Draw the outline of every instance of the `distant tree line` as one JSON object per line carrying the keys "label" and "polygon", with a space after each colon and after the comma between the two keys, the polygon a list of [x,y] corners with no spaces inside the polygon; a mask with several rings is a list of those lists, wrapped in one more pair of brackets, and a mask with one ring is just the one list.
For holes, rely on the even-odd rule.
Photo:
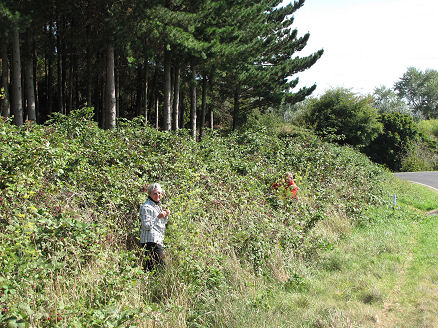
{"label": "distant tree line", "polygon": [[438,117],[438,72],[434,70],[428,70],[422,72],[412,67],[394,84],[393,90],[383,86],[375,89],[373,95],[357,95],[348,89],[342,88],[329,89],[318,98],[308,98],[302,102],[285,108],[284,117],[310,128],[318,135],[329,141],[353,146],[365,154],[375,162],[382,164],[394,171],[406,170],[434,170],[438,168],[437,142],[436,135],[423,133],[420,129],[419,121],[429,121],[432,126]]}
{"label": "distant tree line", "polygon": [[403,75],[394,85],[392,89],[383,86],[376,88],[373,95],[374,99],[374,105],[381,113],[390,112],[398,112],[410,115],[417,120],[422,119],[434,119],[438,118],[438,70],[428,69],[423,72],[414,67],[409,67]]}
{"label": "distant tree line", "polygon": [[26,120],[44,122],[54,111],[69,115],[71,110],[85,106],[94,107],[95,118],[103,128],[114,128],[118,117],[129,118],[143,116],[146,123],[165,130],[177,130],[182,127],[191,128],[195,137],[198,128],[202,136],[204,127],[214,125],[216,112],[234,128],[243,122],[247,113],[254,109],[263,110],[284,103],[292,104],[302,100],[312,93],[316,85],[296,89],[298,82],[296,75],[312,66],[322,56],[322,50],[303,57],[297,55],[307,44],[309,33],[299,36],[297,30],[292,27],[296,10],[304,5],[304,0],[299,0],[283,6],[282,1],[216,0],[121,0],[117,1],[101,0],[0,0],[0,38],[2,79],[1,112],[3,116],[13,116],[14,124],[21,125]]}

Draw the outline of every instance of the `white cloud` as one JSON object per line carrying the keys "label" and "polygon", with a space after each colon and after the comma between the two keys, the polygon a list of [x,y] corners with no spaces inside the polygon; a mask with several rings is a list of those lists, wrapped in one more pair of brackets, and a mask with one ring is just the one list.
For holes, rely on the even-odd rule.
{"label": "white cloud", "polygon": [[304,85],[309,86],[316,82],[318,86],[316,93],[321,95],[327,88],[340,86],[350,88],[359,93],[371,93],[375,87],[382,85],[390,87],[400,78],[409,66],[413,66],[419,69],[438,69],[438,44],[435,39],[435,34],[438,29],[438,21],[435,16],[438,11],[438,1],[430,0],[418,0],[414,2],[406,0],[365,0],[345,1],[307,0],[303,7],[295,13],[295,26],[301,35],[310,31],[310,39],[307,47],[298,55],[302,56],[323,48],[325,52],[321,59],[309,70],[300,74],[300,86]]}

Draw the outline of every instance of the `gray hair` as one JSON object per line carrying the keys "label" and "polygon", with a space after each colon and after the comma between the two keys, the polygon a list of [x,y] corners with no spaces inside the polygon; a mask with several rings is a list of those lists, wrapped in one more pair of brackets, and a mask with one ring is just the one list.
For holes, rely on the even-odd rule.
{"label": "gray hair", "polygon": [[158,191],[162,192],[162,188],[160,184],[158,183],[153,183],[148,186],[148,195],[151,195],[152,194],[154,190],[158,190]]}

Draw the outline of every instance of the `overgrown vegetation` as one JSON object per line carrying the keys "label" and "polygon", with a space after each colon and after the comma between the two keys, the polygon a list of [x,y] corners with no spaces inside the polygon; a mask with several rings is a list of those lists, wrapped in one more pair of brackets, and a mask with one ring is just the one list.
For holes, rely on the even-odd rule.
{"label": "overgrown vegetation", "polygon": [[374,161],[381,164],[385,164],[392,170],[400,170],[402,161],[413,146],[416,141],[420,142],[420,137],[417,125],[409,115],[396,112],[390,113],[382,113],[379,118],[379,120],[383,126],[383,130],[371,143],[366,149],[366,152],[370,157]]}
{"label": "overgrown vegetation", "polygon": [[437,140],[438,140],[438,119],[432,119],[430,120],[425,120],[421,121],[418,123],[420,131],[426,135]]}
{"label": "overgrown vegetation", "polygon": [[[46,126],[29,124],[19,128],[4,120],[0,125],[0,326],[79,327],[254,327],[268,316],[277,318],[264,326],[278,327],[278,308],[271,308],[277,292],[298,292],[306,289],[306,278],[293,263],[314,263],[321,251],[332,249],[354,226],[365,225],[378,219],[370,208],[391,208],[391,192],[384,187],[392,178],[388,172],[351,148],[324,143],[306,131],[274,133],[273,129],[260,128],[237,132],[225,137],[211,131],[198,143],[191,140],[189,133],[182,130],[178,134],[142,127],[141,121],[121,121],[118,129],[103,131],[91,119],[92,111],[85,109],[68,116],[58,115]],[[154,181],[160,182],[167,192],[164,202],[172,211],[172,222],[166,236],[169,269],[161,273],[144,273],[141,269],[141,251],[137,245],[139,232],[138,207],[146,199],[145,186]],[[293,171],[299,189],[299,205],[276,198],[270,186],[287,171]],[[260,311],[265,317],[246,315]]]}
{"label": "overgrown vegetation", "polygon": [[308,128],[329,142],[335,142],[342,145],[351,145],[367,155],[375,162],[383,165],[393,171],[428,171],[438,169],[437,137],[436,120],[425,120],[417,121],[414,113],[404,110],[402,104],[406,105],[393,91],[384,88],[376,89],[375,100],[370,96],[365,97],[352,93],[349,89],[337,88],[328,91],[319,98],[311,98],[292,106],[283,106],[283,117],[285,121],[293,122],[295,125]]}
{"label": "overgrown vegetation", "polygon": [[317,100],[309,103],[307,120],[309,123],[319,135],[333,135],[339,144],[347,144],[359,147],[364,147],[369,145],[382,131],[382,125],[378,120],[378,114],[376,109],[372,105],[372,99],[369,97],[359,97],[349,90],[340,88],[328,91]]}

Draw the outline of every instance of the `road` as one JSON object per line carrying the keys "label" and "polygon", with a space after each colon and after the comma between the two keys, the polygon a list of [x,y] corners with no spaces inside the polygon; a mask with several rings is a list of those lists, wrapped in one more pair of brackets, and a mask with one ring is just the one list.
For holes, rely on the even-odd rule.
{"label": "road", "polygon": [[395,173],[395,175],[401,179],[403,179],[414,182],[426,185],[435,189],[438,190],[438,171],[427,171],[425,172],[407,172]]}

